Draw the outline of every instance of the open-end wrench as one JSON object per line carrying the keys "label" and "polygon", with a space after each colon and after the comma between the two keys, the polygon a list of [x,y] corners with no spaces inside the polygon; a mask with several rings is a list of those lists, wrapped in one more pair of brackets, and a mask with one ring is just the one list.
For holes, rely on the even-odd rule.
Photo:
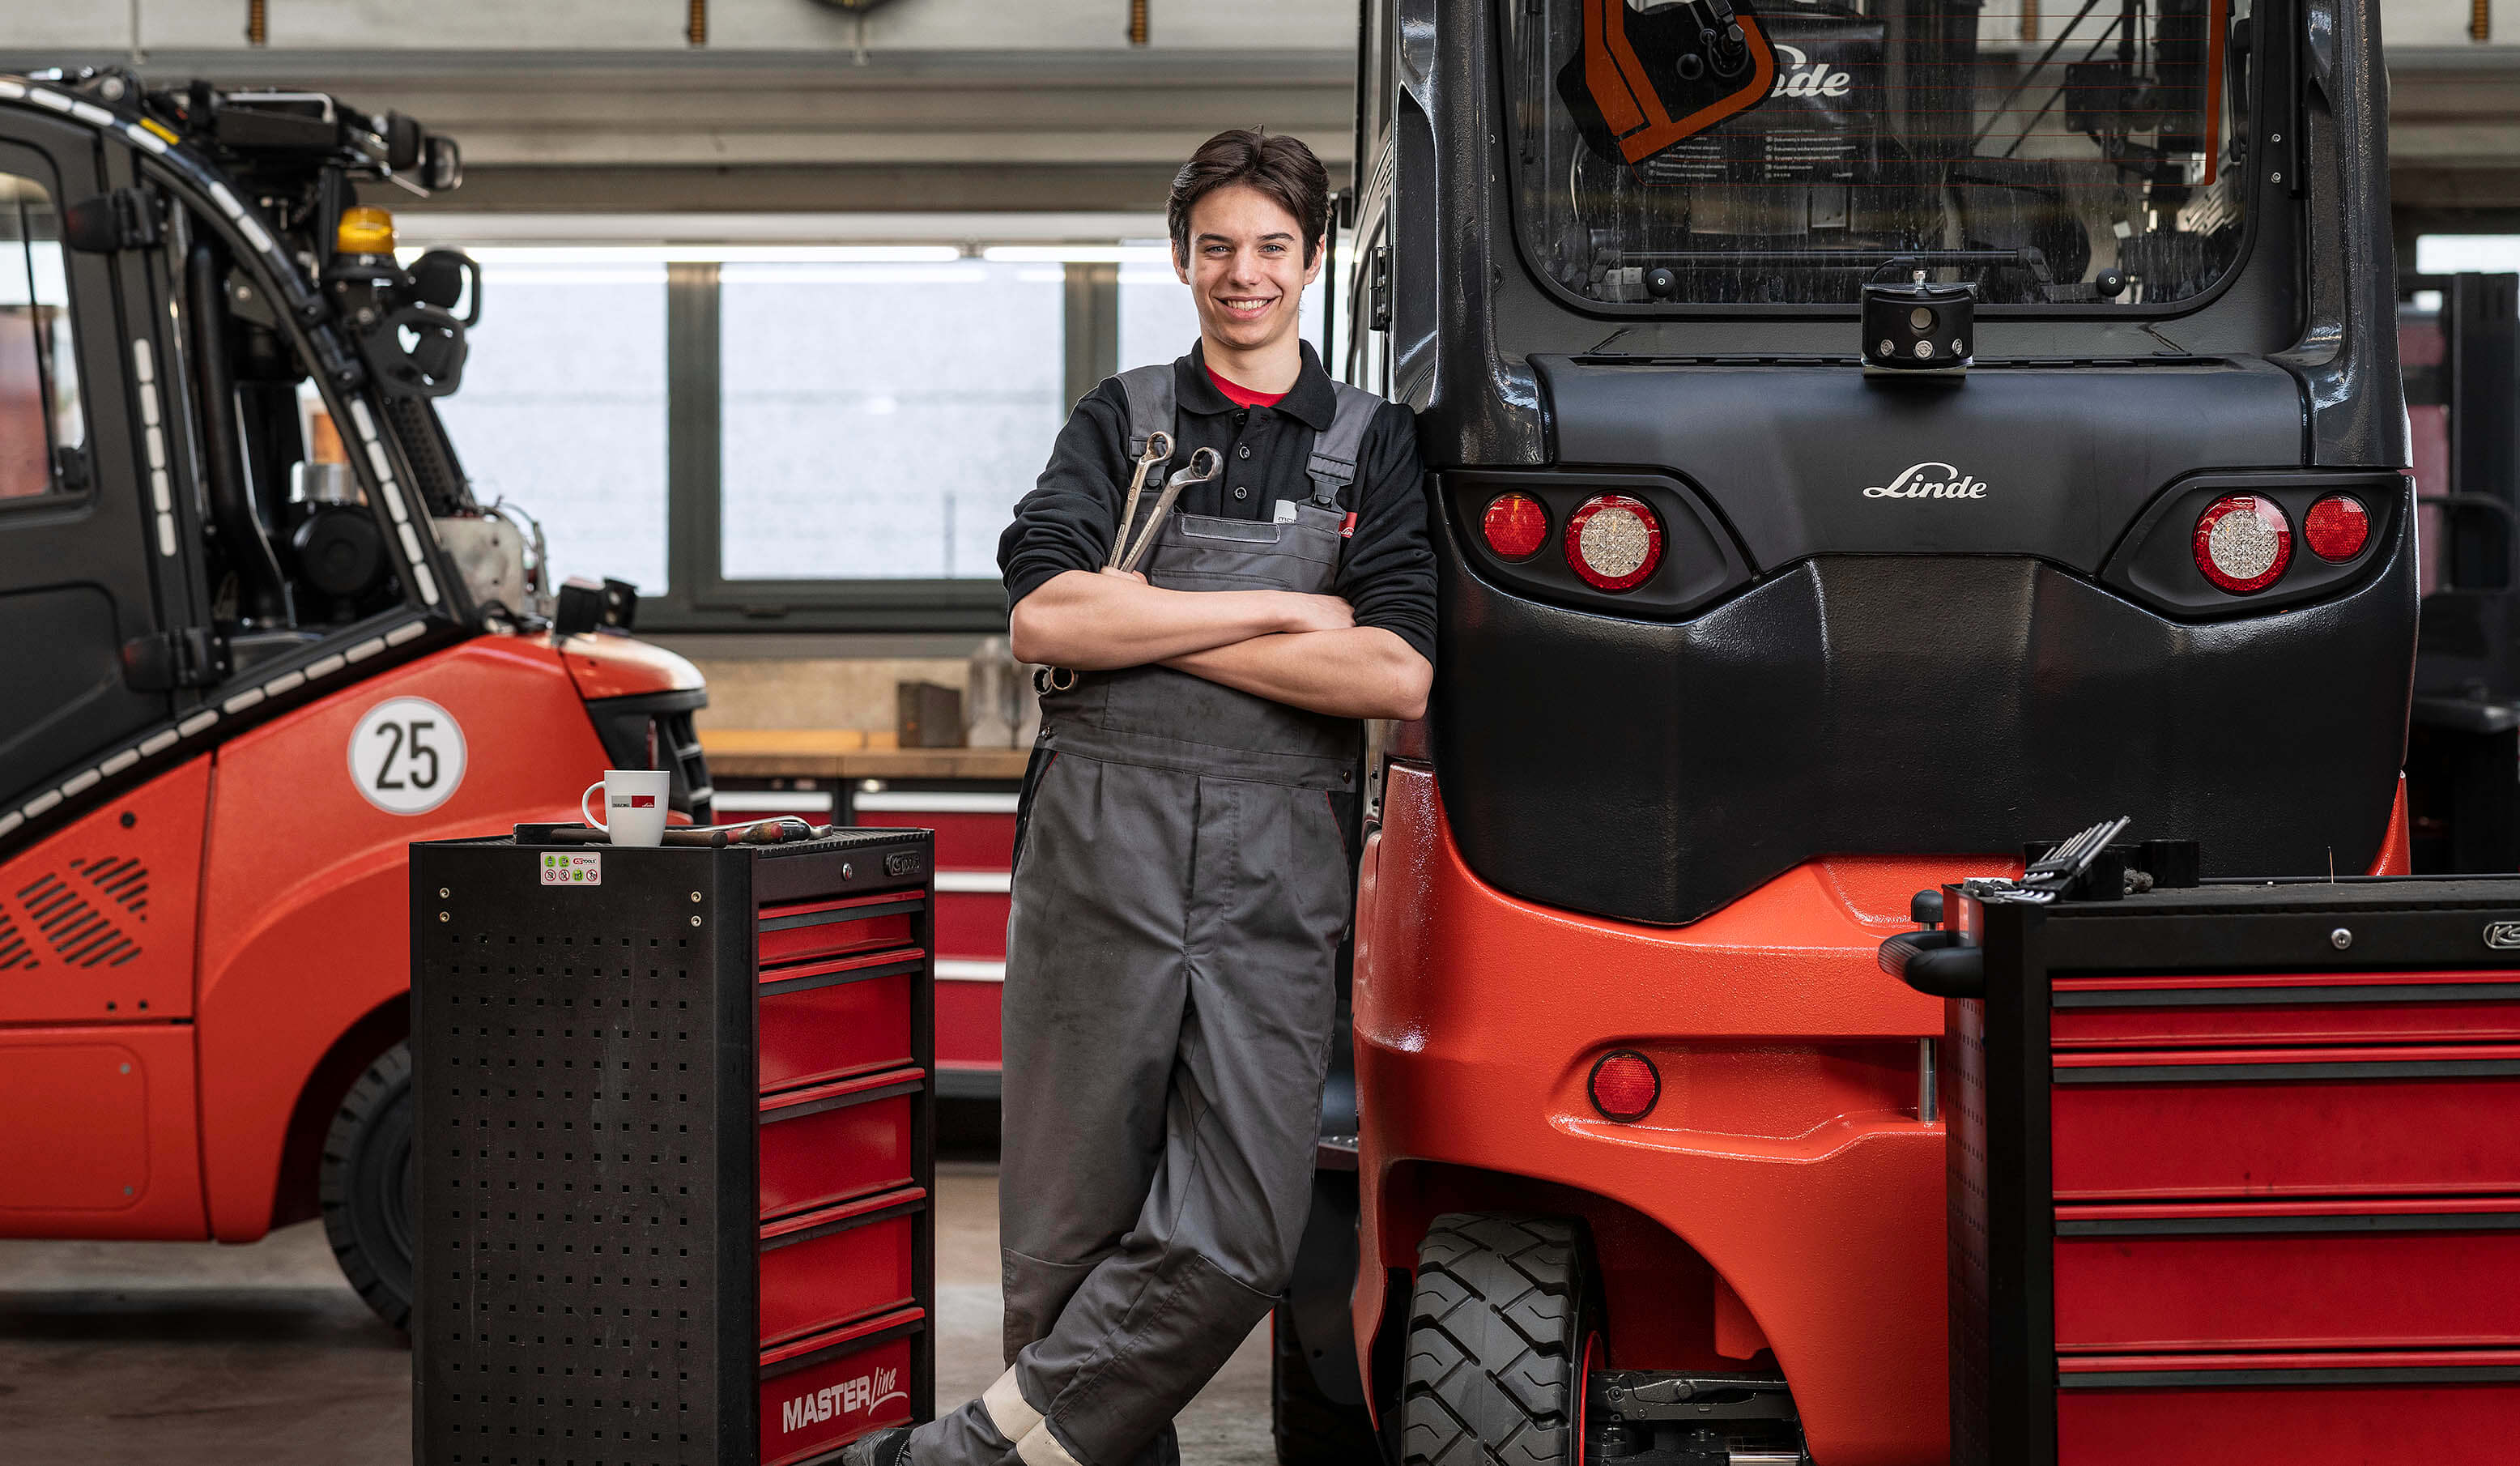
{"label": "open-end wrench", "polygon": [[1149,434],[1143,451],[1138,459],[1105,567],[1118,568],[1129,530],[1134,522],[1144,486],[1150,472],[1171,457],[1173,443],[1169,434],[1159,430]]}
{"label": "open-end wrench", "polygon": [[1163,522],[1183,489],[1193,484],[1209,481],[1221,475],[1223,457],[1213,449],[1204,447],[1197,450],[1187,467],[1175,473],[1168,479],[1141,535],[1117,568],[1125,572],[1133,572],[1151,545]]}

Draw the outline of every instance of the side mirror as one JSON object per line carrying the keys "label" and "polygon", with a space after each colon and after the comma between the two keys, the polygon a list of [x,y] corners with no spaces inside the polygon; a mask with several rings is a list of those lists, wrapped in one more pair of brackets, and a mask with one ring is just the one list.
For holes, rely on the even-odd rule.
{"label": "side mirror", "polygon": [[414,262],[409,272],[412,283],[409,296],[425,303],[453,313],[460,301],[468,307],[461,318],[467,327],[478,324],[482,300],[481,269],[476,261],[459,251],[439,249],[427,252]]}
{"label": "side mirror", "polygon": [[638,599],[636,587],[628,582],[610,578],[599,583],[580,577],[572,577],[560,587],[554,621],[555,631],[562,637],[590,632],[601,626],[627,631],[634,625]]}

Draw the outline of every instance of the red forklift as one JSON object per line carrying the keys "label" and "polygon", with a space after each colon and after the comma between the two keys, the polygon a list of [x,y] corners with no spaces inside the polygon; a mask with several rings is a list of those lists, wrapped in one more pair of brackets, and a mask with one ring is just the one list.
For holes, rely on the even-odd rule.
{"label": "red forklift", "polygon": [[2364,876],[2408,868],[2403,785],[2418,596],[2373,8],[2304,0],[2108,0],[2078,7],[1956,7],[1893,0],[1519,0],[1470,6],[1370,0],[1364,7],[1347,373],[1418,410],[1442,573],[1440,656],[1430,716],[1381,738],[1353,943],[1353,1066],[1328,1092],[1314,1225],[1276,1337],[1280,1459],[1596,1466],[1922,1466],[1949,1461],[1944,1126],[1934,1099],[1943,1005],[1877,965],[1920,890],[2023,870],[2025,848],[2122,815],[2146,836],[2200,841],[2205,877]]}
{"label": "red forklift", "polygon": [[321,1214],[345,1274],[386,1322],[403,1326],[413,1298],[406,847],[417,841],[503,832],[517,821],[573,819],[577,793],[608,767],[669,767],[675,806],[705,821],[710,789],[690,721],[705,691],[689,663],[623,635],[636,596],[625,584],[544,586],[524,527],[476,503],[433,403],[459,387],[480,276],[454,251],[397,263],[389,214],[359,203],[361,186],[437,193],[461,181],[457,146],[400,115],[371,115],[322,92],[147,87],[126,70],[0,75],[0,1236],[242,1241]]}

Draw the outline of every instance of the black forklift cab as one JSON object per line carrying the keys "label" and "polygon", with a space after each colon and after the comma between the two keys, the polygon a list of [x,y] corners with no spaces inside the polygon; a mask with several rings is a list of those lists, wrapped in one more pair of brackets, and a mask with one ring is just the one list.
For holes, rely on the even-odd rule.
{"label": "black forklift cab", "polygon": [[[2384,849],[2406,738],[2416,593],[2374,8],[2326,0],[2103,0],[2081,8],[1793,0],[1370,0],[1363,34],[1351,378],[1417,407],[1438,500],[1445,591],[1431,746],[1451,825],[1473,870],[1513,894],[1604,917],[1687,924],[1822,852],[1999,852],[2121,812],[2150,834],[2201,839],[2212,875],[2362,873]],[[1600,536],[1612,574],[1580,563],[1602,500],[1629,500]]]}
{"label": "black forklift cab", "polygon": [[461,181],[456,147],[400,115],[369,115],[319,92],[223,91],[202,83],[150,91],[129,71],[97,69],[0,77],[0,842],[91,790],[132,779],[318,692],[344,668],[415,656],[487,616],[526,616],[542,608],[519,529],[474,504],[430,401],[460,384],[466,326],[478,312],[478,270],[449,251],[402,267],[378,222],[359,232],[357,185],[388,183],[423,196]]}

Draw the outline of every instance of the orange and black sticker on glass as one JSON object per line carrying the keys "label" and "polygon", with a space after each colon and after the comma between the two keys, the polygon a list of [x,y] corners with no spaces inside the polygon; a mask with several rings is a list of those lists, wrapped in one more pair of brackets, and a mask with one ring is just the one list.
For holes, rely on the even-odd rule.
{"label": "orange and black sticker on glass", "polygon": [[1776,77],[1775,53],[1756,17],[1741,0],[1690,0],[1636,12],[1623,0],[1582,0],[1580,47],[1557,75],[1558,90],[1587,145],[1604,160],[1636,164],[1761,103],[1769,94]]}

